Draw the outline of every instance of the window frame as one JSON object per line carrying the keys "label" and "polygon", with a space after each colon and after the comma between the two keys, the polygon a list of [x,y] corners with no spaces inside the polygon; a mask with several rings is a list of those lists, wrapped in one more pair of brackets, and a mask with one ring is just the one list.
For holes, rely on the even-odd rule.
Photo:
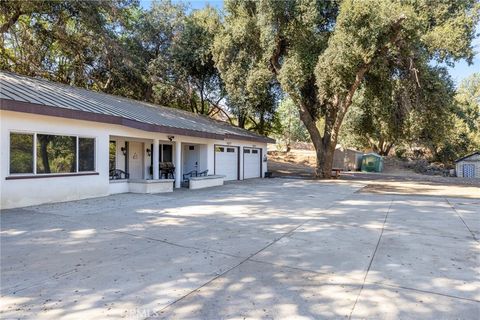
{"label": "window frame", "polygon": [[[36,154],[36,149],[37,145],[36,140],[36,134],[31,132],[23,131],[17,130],[19,131],[9,131],[8,134],[8,156],[7,154],[8,162],[8,172],[7,170],[8,175],[21,176],[29,176],[31,175],[36,174],[36,170],[37,160],[35,156]],[[33,137],[32,162],[32,173],[11,173],[11,145],[12,141],[11,140],[11,135],[13,134],[17,134],[30,135]]]}
{"label": "window frame", "polygon": [[[14,179],[31,178],[71,176],[94,175],[100,174],[96,171],[98,166],[97,161],[97,137],[95,136],[79,134],[59,133],[46,132],[42,131],[9,130],[8,131],[8,150],[7,154],[8,160],[8,164],[6,180]],[[37,135],[49,135],[60,136],[75,137],[76,145],[76,152],[75,159],[76,161],[75,172],[61,173],[37,173]],[[33,173],[11,173],[10,163],[11,151],[11,133],[16,134],[20,134],[33,135]],[[93,139],[94,143],[94,163],[94,170],[90,171],[79,171],[79,139],[81,138]]]}

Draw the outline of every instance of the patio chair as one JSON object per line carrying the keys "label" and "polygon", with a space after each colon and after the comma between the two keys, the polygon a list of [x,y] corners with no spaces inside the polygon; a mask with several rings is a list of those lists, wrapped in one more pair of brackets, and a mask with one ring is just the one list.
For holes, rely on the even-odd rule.
{"label": "patio chair", "polygon": [[118,169],[113,169],[109,171],[109,176],[110,180],[114,180],[129,179],[129,173],[126,172],[122,170]]}
{"label": "patio chair", "polygon": [[175,175],[175,167],[172,162],[161,162],[159,166],[160,168],[160,178],[170,179],[174,179]]}

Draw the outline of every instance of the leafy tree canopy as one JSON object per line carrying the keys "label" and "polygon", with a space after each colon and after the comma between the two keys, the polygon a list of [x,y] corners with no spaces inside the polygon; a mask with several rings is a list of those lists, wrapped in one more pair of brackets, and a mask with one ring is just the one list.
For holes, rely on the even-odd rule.
{"label": "leafy tree canopy", "polygon": [[[471,41],[474,36],[474,27],[478,21],[479,5],[476,1],[396,1],[392,0],[298,1],[250,1],[235,0],[225,3],[226,14],[224,31],[216,39],[214,56],[229,94],[246,97],[251,93],[248,84],[253,83],[264,88],[272,81],[277,82],[282,91],[290,96],[298,108],[301,120],[305,124],[317,152],[316,176],[330,177],[333,154],[343,120],[359,87],[364,86],[367,93],[375,90],[366,88],[373,85],[376,81],[366,81],[369,76],[405,86],[422,88],[421,73],[428,77],[431,71],[427,65],[432,61],[451,63],[459,59],[471,60],[473,56]],[[316,124],[320,119],[324,124],[321,132]]]}
{"label": "leafy tree canopy", "polygon": [[142,97],[146,88],[143,56],[131,53],[139,50],[137,44],[130,38],[128,29],[133,26],[133,21],[139,17],[140,11],[136,0],[117,0],[112,1],[0,1],[1,12],[0,19],[1,30],[0,68],[32,76],[38,76],[65,83],[138,98]]}
{"label": "leafy tree canopy", "polygon": [[[452,65],[461,58],[471,62],[474,52],[471,44],[479,17],[480,3],[476,0],[347,0],[339,1],[301,0],[226,0],[224,15],[209,7],[199,10],[189,10],[185,4],[166,0],[155,1],[149,10],[141,8],[137,0],[87,1],[0,1],[0,69],[43,78],[187,110],[227,120],[238,126],[266,134],[285,127],[284,118],[289,112],[279,102],[286,99],[290,101],[316,149],[318,177],[330,177],[334,150],[345,118],[344,136],[385,153],[394,146],[402,143],[426,145],[436,158],[447,158],[460,151],[451,147],[458,141],[476,141],[479,120],[475,94],[479,76],[460,86],[458,94],[454,97],[453,86],[444,69],[435,66],[439,64]],[[460,150],[472,148],[469,142]]]}

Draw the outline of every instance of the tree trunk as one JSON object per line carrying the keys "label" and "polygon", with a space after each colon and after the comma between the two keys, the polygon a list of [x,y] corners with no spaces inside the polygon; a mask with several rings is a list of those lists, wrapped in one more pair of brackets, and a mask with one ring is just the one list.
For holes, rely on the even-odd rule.
{"label": "tree trunk", "polygon": [[[315,178],[330,178],[332,174],[333,158],[340,128],[344,118],[351,104],[355,93],[359,87],[365,75],[371,67],[375,57],[383,56],[388,52],[389,44],[395,45],[398,39],[401,29],[402,22],[407,18],[402,14],[391,26],[392,33],[388,42],[377,50],[372,58],[365,61],[359,65],[355,75],[355,79],[344,96],[342,89],[338,94],[334,94],[327,102],[320,102],[317,97],[317,89],[314,78],[310,79],[299,91],[291,92],[291,97],[299,110],[300,117],[310,135],[311,140],[315,148],[317,161],[315,169]],[[281,68],[280,59],[281,53],[285,44],[283,41],[278,41],[276,50],[271,59],[271,66],[276,75]],[[316,120],[319,119],[319,110],[326,110],[324,132],[322,136],[317,126]],[[322,107],[320,103],[324,104]]]}
{"label": "tree trunk", "polygon": [[315,169],[315,178],[323,178],[327,179],[331,178],[332,172],[334,152],[335,150],[336,142],[334,143],[330,140],[322,139],[323,151],[319,152],[319,151],[316,152],[317,160],[317,165]]}
{"label": "tree trunk", "polygon": [[260,118],[258,126],[258,133],[262,135],[265,135],[265,124],[264,113],[263,110],[260,114]]}
{"label": "tree trunk", "polygon": [[389,142],[384,142],[380,147],[378,152],[376,152],[380,154],[378,155],[387,156],[388,156],[394,144],[393,142],[387,143]]}
{"label": "tree trunk", "polygon": [[315,178],[330,178],[333,160],[333,151],[328,149],[331,149],[330,142],[329,143],[330,137],[322,137],[318,128],[316,122],[308,110],[308,108],[305,104],[300,102],[298,105],[299,109],[300,117],[310,135],[311,140],[314,146],[316,154],[316,165],[314,174]]}
{"label": "tree trunk", "polygon": [[243,128],[244,130],[246,122],[246,117],[242,115],[239,115],[238,120],[238,127]]}
{"label": "tree trunk", "polygon": [[40,139],[40,151],[42,159],[43,166],[44,168],[44,172],[42,173],[51,173],[50,165],[49,163],[47,147],[49,140],[45,138],[41,138],[43,139]]}
{"label": "tree trunk", "polygon": [[14,12],[12,16],[4,23],[0,26],[0,33],[6,33],[10,28],[12,26],[17,22],[22,13],[19,7]]}
{"label": "tree trunk", "polygon": [[144,94],[143,100],[148,102],[152,102],[153,90],[152,86],[150,83],[146,88]]}

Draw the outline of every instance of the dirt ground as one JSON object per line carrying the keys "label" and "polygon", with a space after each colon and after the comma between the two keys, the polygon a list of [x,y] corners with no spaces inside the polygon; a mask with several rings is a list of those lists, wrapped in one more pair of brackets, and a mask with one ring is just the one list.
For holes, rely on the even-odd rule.
{"label": "dirt ground", "polygon": [[[469,198],[480,198],[480,179],[472,179],[426,175],[419,174],[411,170],[404,168],[396,161],[386,161],[385,164],[384,172],[380,173],[348,172],[342,172],[339,179],[362,182],[368,185],[362,192],[369,192],[385,194],[412,194],[436,196],[451,196]],[[282,152],[269,152],[268,170],[273,172],[273,176],[278,177],[285,177],[309,179],[313,179],[314,168],[315,164],[315,155],[314,151],[308,150],[293,150],[287,154]]]}

